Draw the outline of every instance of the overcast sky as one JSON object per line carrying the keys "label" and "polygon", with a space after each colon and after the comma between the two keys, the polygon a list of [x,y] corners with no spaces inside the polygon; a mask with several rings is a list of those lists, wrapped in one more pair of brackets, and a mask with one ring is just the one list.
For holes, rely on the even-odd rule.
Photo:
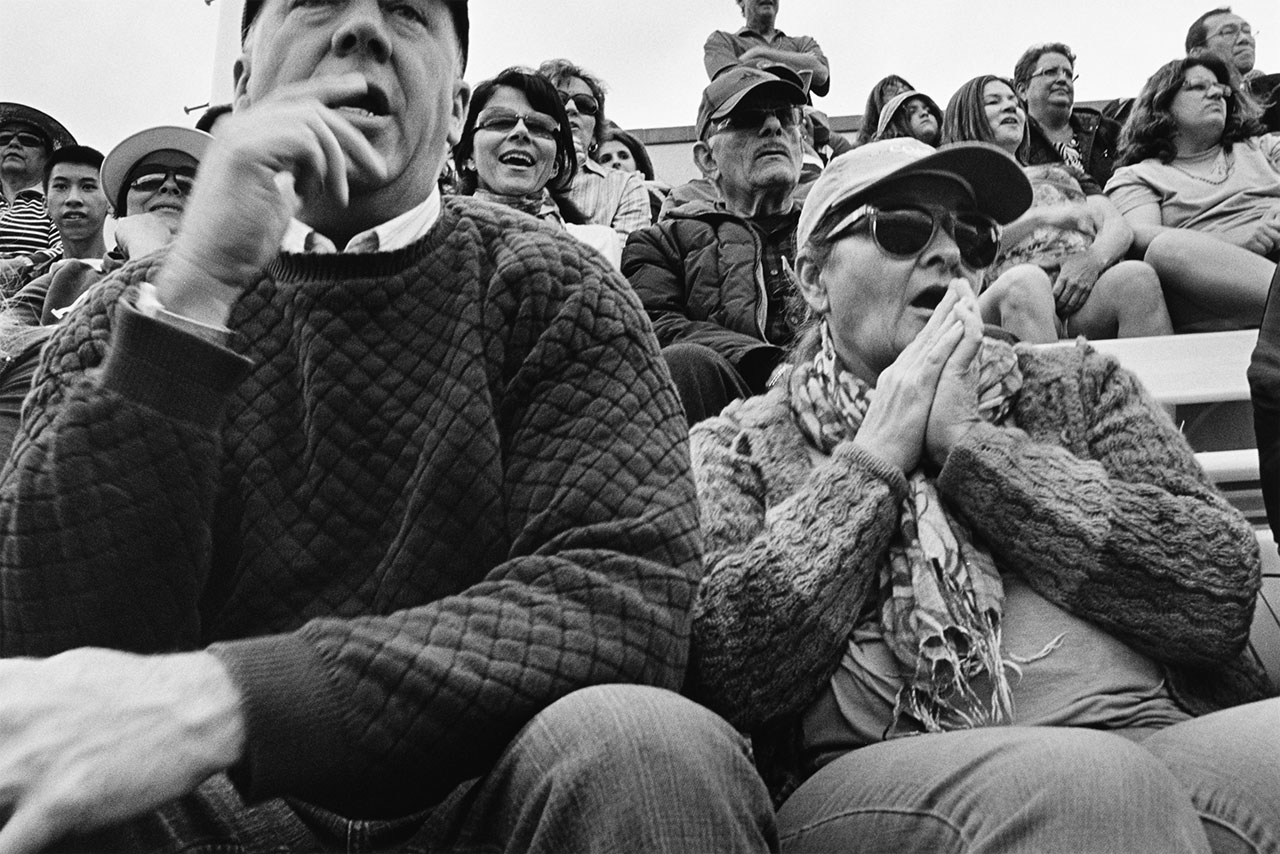
{"label": "overcast sky", "polygon": [[[860,114],[870,85],[887,73],[899,73],[943,104],[960,83],[981,73],[1008,74],[1024,47],[1043,40],[1064,40],[1079,54],[1077,99],[1097,100],[1133,94],[1160,64],[1181,54],[1186,28],[1213,0],[840,0],[782,0],[778,25],[788,33],[814,35],[829,56],[832,68],[831,93],[817,104],[831,115]],[[0,0],[0,99],[35,105],[56,116],[84,143],[106,150],[134,130],[161,123],[192,124],[199,112],[187,116],[182,109],[229,95],[234,25],[241,0],[27,0]],[[467,77],[476,82],[510,64],[534,64],[552,56],[566,56],[601,76],[609,85],[608,114],[623,127],[655,127],[692,124],[705,78],[701,58],[704,39],[713,29],[738,29],[743,21],[733,0],[473,0],[472,51]],[[1242,0],[1231,5],[1259,31],[1258,67],[1280,71],[1280,0]]]}

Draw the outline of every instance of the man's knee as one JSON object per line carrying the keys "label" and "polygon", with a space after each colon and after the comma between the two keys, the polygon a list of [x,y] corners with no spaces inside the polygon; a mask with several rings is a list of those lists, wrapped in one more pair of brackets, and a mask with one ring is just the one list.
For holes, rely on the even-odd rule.
{"label": "man's knee", "polygon": [[582,767],[637,762],[660,763],[685,772],[740,770],[751,765],[746,741],[727,722],[703,707],[673,692],[640,685],[599,685],[571,693],[537,715],[522,734],[530,749],[547,750]]}

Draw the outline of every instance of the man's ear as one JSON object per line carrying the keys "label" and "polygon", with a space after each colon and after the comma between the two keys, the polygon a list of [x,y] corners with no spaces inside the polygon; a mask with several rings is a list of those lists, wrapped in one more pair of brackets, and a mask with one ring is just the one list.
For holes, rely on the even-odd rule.
{"label": "man's ear", "polygon": [[1025,82],[1019,82],[1014,84],[1014,91],[1020,102],[1026,105],[1027,97],[1028,84]]}
{"label": "man's ear", "polygon": [[797,258],[795,266],[796,278],[800,292],[807,304],[811,307],[815,314],[824,315],[829,311],[829,299],[825,286],[821,281],[821,270],[818,264],[806,254],[802,253]]}
{"label": "man's ear", "polygon": [[695,143],[693,150],[693,156],[695,164],[703,177],[715,181],[719,174],[714,153],[708,143],[701,140]]}
{"label": "man's ear", "polygon": [[450,120],[450,127],[447,137],[450,148],[457,145],[461,138],[462,131],[468,111],[471,98],[471,85],[459,77],[454,84],[455,88],[453,93]]}
{"label": "man's ear", "polygon": [[248,98],[247,89],[250,76],[249,69],[250,63],[248,54],[244,53],[236,60],[233,66],[233,112],[248,106]]}

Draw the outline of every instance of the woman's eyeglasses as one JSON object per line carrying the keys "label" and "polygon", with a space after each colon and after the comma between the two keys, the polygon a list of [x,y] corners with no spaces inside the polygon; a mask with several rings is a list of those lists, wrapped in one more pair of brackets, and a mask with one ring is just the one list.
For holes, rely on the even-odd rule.
{"label": "woman's eyeglasses", "polygon": [[1202,80],[1194,82],[1185,82],[1180,89],[1202,97],[1213,97],[1220,96],[1225,99],[1229,99],[1233,91],[1230,85],[1213,81]]}
{"label": "woman's eyeglasses", "polygon": [[978,212],[957,212],[911,207],[883,210],[867,205],[853,211],[828,237],[829,241],[866,223],[874,242],[883,253],[902,260],[916,257],[931,244],[940,225],[952,236],[964,264],[971,269],[984,269],[994,263],[999,250],[1000,226],[996,221]]}
{"label": "woman's eyeglasses", "polygon": [[171,176],[179,191],[185,195],[190,193],[194,185],[194,170],[182,168],[178,170],[167,169],[163,171],[148,172],[133,179],[129,184],[129,188],[133,191],[152,194],[158,191]]}
{"label": "woman's eyeglasses", "polygon": [[1032,80],[1038,77],[1046,77],[1053,80],[1064,79],[1073,83],[1078,82],[1080,76],[1074,73],[1072,69],[1065,67],[1052,67],[1035,71],[1030,76]]}
{"label": "woman's eyeglasses", "polygon": [[594,116],[598,114],[600,109],[599,103],[595,97],[589,94],[570,94],[560,89],[559,93],[562,103],[567,106],[571,101],[579,113],[589,116]]}
{"label": "woman's eyeglasses", "polygon": [[26,132],[0,132],[0,147],[6,147],[12,143],[15,139],[23,146],[28,148],[45,147],[45,140],[37,134]]}
{"label": "woman's eyeglasses", "polygon": [[510,110],[496,108],[481,112],[475,126],[476,130],[484,130],[507,134],[511,132],[522,122],[531,137],[555,141],[560,126],[551,116],[541,113],[520,114]]}

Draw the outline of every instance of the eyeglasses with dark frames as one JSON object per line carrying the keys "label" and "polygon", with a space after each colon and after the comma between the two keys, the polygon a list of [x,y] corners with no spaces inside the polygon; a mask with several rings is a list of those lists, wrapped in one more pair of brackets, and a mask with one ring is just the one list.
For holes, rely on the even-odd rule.
{"label": "eyeglasses with dark frames", "polygon": [[189,194],[193,190],[195,169],[187,167],[180,167],[176,169],[164,169],[157,167],[156,171],[141,174],[129,183],[129,190],[138,192],[152,194],[157,193],[167,181],[172,178],[177,189],[184,195]]}
{"label": "eyeglasses with dark frames", "polygon": [[7,147],[16,139],[22,146],[30,148],[45,147],[46,145],[45,139],[36,134],[22,131],[12,132],[7,131],[5,132],[0,132],[0,147]]}
{"label": "eyeglasses with dark frames", "polygon": [[790,105],[771,107],[739,107],[713,125],[713,132],[738,131],[748,131],[752,132],[760,130],[770,118],[776,119],[784,131],[799,128],[800,116],[800,108]]}
{"label": "eyeglasses with dark frames", "polygon": [[562,103],[567,105],[572,102],[579,113],[589,116],[594,116],[598,114],[600,110],[600,106],[598,101],[594,96],[585,93],[575,94],[568,93],[562,90],[558,90]]}
{"label": "eyeglasses with dark frames", "polygon": [[524,114],[501,108],[484,109],[480,114],[475,125],[476,130],[484,130],[507,134],[512,132],[521,122],[531,137],[554,141],[560,128],[559,123],[552,117],[544,113],[534,112]]}
{"label": "eyeglasses with dark frames", "polygon": [[993,218],[976,211],[956,212],[948,210],[914,207],[882,209],[869,205],[864,205],[845,215],[828,236],[828,242],[854,231],[866,227],[878,248],[885,254],[900,260],[911,259],[921,254],[932,242],[940,227],[949,233],[958,248],[961,260],[969,269],[980,270],[989,267],[998,255],[1001,227]]}

